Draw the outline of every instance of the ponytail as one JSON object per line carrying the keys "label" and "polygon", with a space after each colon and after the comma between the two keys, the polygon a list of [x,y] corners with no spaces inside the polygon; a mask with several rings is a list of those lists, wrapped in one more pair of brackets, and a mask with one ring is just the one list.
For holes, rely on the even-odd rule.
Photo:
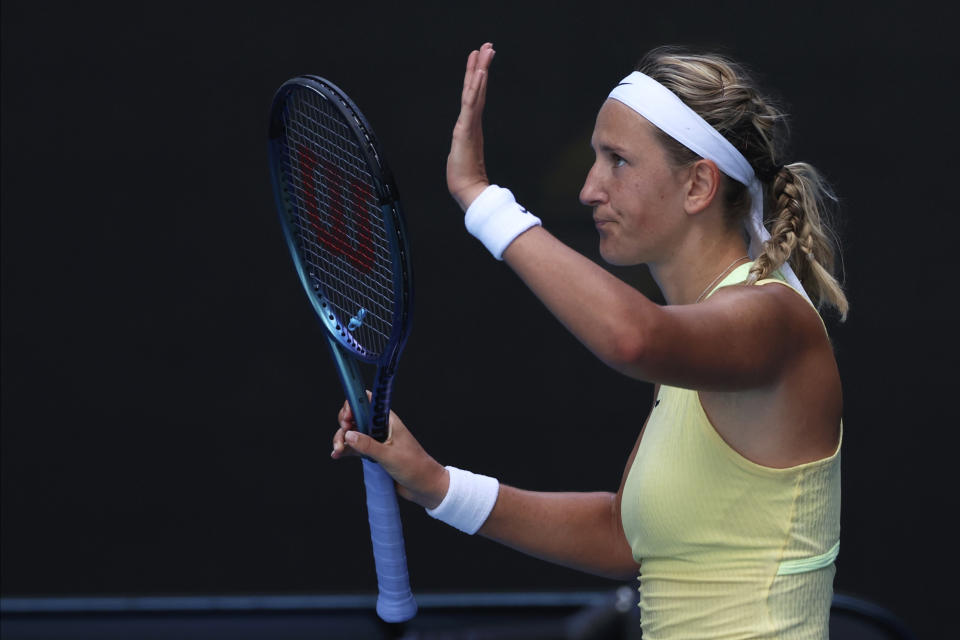
{"label": "ponytail", "polygon": [[828,223],[831,206],[836,204],[836,197],[817,170],[807,163],[795,163],[781,168],[768,186],[768,194],[772,204],[767,224],[771,237],[764,245],[762,251],[756,258],[748,279],[750,283],[767,277],[788,261],[810,297],[821,306],[827,304],[837,309],[842,321],[846,319],[849,304],[840,284],[833,275],[837,252],[836,244]]}

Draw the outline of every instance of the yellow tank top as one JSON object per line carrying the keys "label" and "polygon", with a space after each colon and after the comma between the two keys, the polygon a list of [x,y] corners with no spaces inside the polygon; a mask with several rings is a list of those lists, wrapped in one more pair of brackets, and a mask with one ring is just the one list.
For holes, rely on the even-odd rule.
{"label": "yellow tank top", "polygon": [[[839,549],[840,509],[840,447],[828,458],[784,469],[766,467],[747,460],[724,441],[709,422],[695,390],[662,386],[625,484],[622,500],[622,523],[635,559],[639,564],[641,622],[644,640],[708,638],[827,638],[835,559]],[[746,281],[750,263],[735,270],[714,289]]]}

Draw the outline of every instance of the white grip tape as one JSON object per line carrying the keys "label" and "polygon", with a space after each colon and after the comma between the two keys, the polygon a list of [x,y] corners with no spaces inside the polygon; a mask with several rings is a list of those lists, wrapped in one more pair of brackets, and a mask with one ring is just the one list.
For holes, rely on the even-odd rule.
{"label": "white grip tape", "polygon": [[465,215],[465,225],[470,234],[479,239],[497,260],[502,260],[503,253],[513,240],[531,227],[540,225],[542,221],[517,203],[511,191],[496,185],[489,185],[469,206]]}
{"label": "white grip tape", "polygon": [[495,478],[477,474],[450,466],[446,466],[449,473],[449,487],[443,500],[435,509],[427,509],[427,514],[468,534],[472,535],[478,531],[491,513],[499,493],[499,481]]}

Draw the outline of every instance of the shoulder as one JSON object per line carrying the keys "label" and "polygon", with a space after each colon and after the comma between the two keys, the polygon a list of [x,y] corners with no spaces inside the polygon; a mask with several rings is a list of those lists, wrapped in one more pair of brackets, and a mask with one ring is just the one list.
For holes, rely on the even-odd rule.
{"label": "shoulder", "polygon": [[705,301],[697,304],[664,306],[653,325],[632,375],[647,380],[690,389],[727,391],[774,386],[798,364],[829,345],[817,313],[804,298],[787,286],[735,284],[719,289]]}
{"label": "shoulder", "polygon": [[790,338],[794,346],[800,346],[809,342],[821,342],[827,339],[825,326],[816,308],[799,292],[795,290],[787,283],[778,279],[766,279],[750,285],[744,283],[724,287],[716,291],[704,304],[716,307],[718,312],[724,309],[742,318],[745,324],[754,326],[761,325],[773,330],[785,339]]}

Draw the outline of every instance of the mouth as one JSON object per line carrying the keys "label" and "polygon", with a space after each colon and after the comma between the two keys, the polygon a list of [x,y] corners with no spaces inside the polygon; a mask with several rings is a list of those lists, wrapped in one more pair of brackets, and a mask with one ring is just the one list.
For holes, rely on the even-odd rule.
{"label": "mouth", "polygon": [[592,219],[595,225],[598,227],[610,224],[614,222],[616,217],[612,212],[606,210],[606,207],[592,207]]}

